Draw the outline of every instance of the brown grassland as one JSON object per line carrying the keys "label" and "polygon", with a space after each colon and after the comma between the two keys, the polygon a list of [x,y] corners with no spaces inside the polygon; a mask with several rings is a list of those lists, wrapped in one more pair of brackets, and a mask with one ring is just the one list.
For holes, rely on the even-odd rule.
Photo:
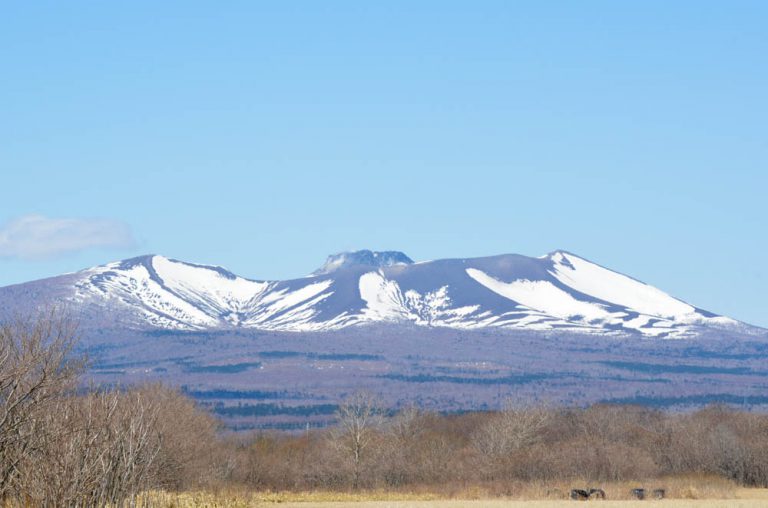
{"label": "brown grassland", "polygon": [[[427,493],[401,493],[382,491],[370,491],[355,493],[323,492],[291,493],[247,493],[225,492],[215,493],[195,492],[183,493],[151,492],[143,495],[141,501],[159,508],[209,508],[228,507],[241,508],[277,504],[285,507],[306,508],[353,508],[461,508],[465,507],[518,508],[553,508],[572,506],[575,501],[547,498],[547,492],[532,487],[520,497],[506,497],[496,498],[484,497],[482,493],[470,491],[459,493],[457,497],[446,499]],[[736,488],[726,491],[708,489],[703,485],[699,491],[688,482],[680,481],[678,487],[684,490],[669,493],[683,497],[647,501],[624,499],[630,484],[613,484],[606,489],[609,499],[595,502],[606,508],[654,506],[659,505],[682,508],[765,508],[768,504],[768,489],[748,488]],[[618,494],[613,497],[614,490]]]}

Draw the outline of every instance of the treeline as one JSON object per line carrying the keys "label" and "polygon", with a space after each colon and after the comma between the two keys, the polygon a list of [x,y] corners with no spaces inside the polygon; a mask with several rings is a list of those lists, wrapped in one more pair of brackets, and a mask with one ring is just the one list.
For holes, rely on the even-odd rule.
{"label": "treeline", "polygon": [[516,482],[609,482],[694,474],[715,475],[749,486],[768,486],[768,416],[712,407],[688,414],[672,414],[634,406],[596,406],[586,409],[531,407],[511,404],[502,411],[443,415],[407,408],[397,412],[385,411],[373,396],[358,393],[338,406],[335,427],[292,434],[282,433],[231,434],[220,428],[215,418],[178,391],[155,385],[123,389],[81,388],[79,382],[85,363],[73,357],[74,329],[64,320],[51,316],[41,319],[4,324],[0,329],[0,503],[60,506],[120,506],[134,502],[139,493],[151,489],[181,490],[232,487],[267,490],[350,489],[427,489],[445,492],[457,486],[506,485]]}
{"label": "treeline", "polygon": [[267,434],[244,437],[232,450],[236,452],[238,466],[233,471],[232,481],[260,489],[285,490],[372,488],[430,488],[445,492],[457,486],[496,485],[498,492],[508,492],[503,486],[528,482],[559,484],[563,482],[623,482],[677,476],[718,476],[746,486],[768,486],[768,415],[732,411],[725,407],[711,407],[689,414],[672,414],[641,407],[601,405],[585,409],[509,406],[502,411],[448,415],[423,412],[411,407],[386,418],[372,397],[359,393],[340,406],[336,427],[301,435]]}

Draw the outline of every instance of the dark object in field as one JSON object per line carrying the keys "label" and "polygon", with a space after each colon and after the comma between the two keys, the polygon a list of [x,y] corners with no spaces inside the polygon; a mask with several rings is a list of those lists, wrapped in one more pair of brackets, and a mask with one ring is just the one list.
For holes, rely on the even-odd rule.
{"label": "dark object in field", "polygon": [[645,489],[643,488],[636,488],[631,490],[631,495],[636,499],[642,500],[645,499]]}
{"label": "dark object in field", "polygon": [[581,489],[572,489],[570,492],[570,499],[575,500],[588,500],[589,498],[589,492],[585,490]]}
{"label": "dark object in field", "polygon": [[597,499],[604,500],[606,497],[605,491],[599,488],[590,488],[588,494],[588,498],[591,499]]}
{"label": "dark object in field", "polygon": [[656,499],[662,499],[664,498],[666,493],[664,489],[654,489],[652,493],[653,497]]}

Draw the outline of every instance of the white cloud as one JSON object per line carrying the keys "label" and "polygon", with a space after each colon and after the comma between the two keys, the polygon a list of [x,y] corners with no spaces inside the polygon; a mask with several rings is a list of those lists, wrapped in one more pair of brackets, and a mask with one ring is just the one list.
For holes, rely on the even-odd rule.
{"label": "white cloud", "polygon": [[32,214],[13,219],[0,227],[0,257],[8,257],[24,259],[47,259],[92,248],[104,247],[125,248],[136,245],[130,229],[125,223],[107,219],[90,219],[52,218]]}

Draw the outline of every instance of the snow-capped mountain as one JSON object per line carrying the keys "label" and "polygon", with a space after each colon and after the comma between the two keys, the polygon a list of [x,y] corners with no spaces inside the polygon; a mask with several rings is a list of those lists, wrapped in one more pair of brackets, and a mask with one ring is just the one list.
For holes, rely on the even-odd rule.
{"label": "snow-capped mountain", "polygon": [[323,331],[374,323],[394,323],[463,329],[496,328],[610,334],[626,333],[652,337],[686,337],[708,328],[753,328],[736,321],[698,309],[653,287],[562,250],[537,258],[513,254],[471,259],[450,259],[416,263],[403,253],[362,251],[331,255],[323,266],[308,277],[284,281],[258,281],[245,279],[219,267],[193,264],[153,255],[116,262],[49,279],[0,288],[0,306],[14,308],[25,302],[37,305],[58,302],[78,311],[86,321],[119,326],[181,330],[217,329],[238,327],[282,331]]}

